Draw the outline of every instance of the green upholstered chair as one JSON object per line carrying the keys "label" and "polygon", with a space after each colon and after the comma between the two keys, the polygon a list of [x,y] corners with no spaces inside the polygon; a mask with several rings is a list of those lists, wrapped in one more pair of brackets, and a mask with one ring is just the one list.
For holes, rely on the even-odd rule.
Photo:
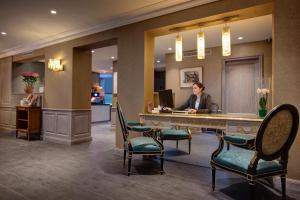
{"label": "green upholstered chair", "polygon": [[232,145],[237,146],[241,148],[250,149],[254,149],[255,144],[255,140],[256,136],[252,134],[246,134],[242,133],[236,134],[231,134],[229,133],[224,135],[224,140],[227,144],[227,150],[229,150],[229,146]]}
{"label": "green upholstered chair", "polygon": [[176,127],[177,128],[167,129],[163,129],[159,131],[159,137],[162,143],[163,143],[164,140],[176,140],[176,148],[178,148],[178,141],[181,140],[188,140],[189,144],[189,149],[188,151],[190,155],[191,151],[191,142],[192,138],[190,129],[188,127],[187,130],[183,130]]}
{"label": "green upholstered chair", "polygon": [[127,120],[126,116],[125,116],[123,111],[120,105],[120,104],[117,103],[117,104],[119,107],[119,109],[121,116],[124,120],[125,126],[126,126],[128,130],[136,132],[144,133],[144,134],[148,135],[154,130],[151,127],[145,126],[141,123],[140,122]]}
{"label": "green upholstered chair", "polygon": [[122,110],[120,105],[117,101],[117,112],[119,121],[121,126],[124,143],[124,152],[123,163],[123,167],[125,167],[126,157],[127,151],[128,153],[128,173],[127,171],[128,176],[130,175],[131,171],[131,163],[132,157],[134,154],[147,155],[155,155],[160,156],[161,164],[160,173],[163,174],[164,150],[162,143],[160,143],[157,139],[150,136],[143,136],[137,137],[130,139],[128,138],[129,132],[128,127],[123,116]]}
{"label": "green upholstered chair", "polygon": [[224,142],[224,136],[220,136],[220,141],[218,149],[211,155],[212,177],[212,189],[215,190],[215,179],[216,167],[244,176],[247,180],[252,190],[251,195],[254,195],[254,185],[257,179],[279,175],[281,176],[282,190],[282,197],[286,198],[286,180],[288,157],[288,153],[297,133],[299,122],[299,117],[298,110],[292,105],[288,104],[284,104],[276,107],[266,116],[259,128],[255,141],[255,148],[252,150],[241,149],[235,150],[223,150]]}

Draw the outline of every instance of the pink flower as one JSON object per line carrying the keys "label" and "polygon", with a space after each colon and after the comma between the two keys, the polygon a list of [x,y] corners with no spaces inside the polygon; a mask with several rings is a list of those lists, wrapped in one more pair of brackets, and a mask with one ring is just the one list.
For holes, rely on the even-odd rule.
{"label": "pink flower", "polygon": [[20,74],[22,75],[20,76],[27,77],[35,77],[35,78],[39,77],[39,74],[35,72],[24,72]]}

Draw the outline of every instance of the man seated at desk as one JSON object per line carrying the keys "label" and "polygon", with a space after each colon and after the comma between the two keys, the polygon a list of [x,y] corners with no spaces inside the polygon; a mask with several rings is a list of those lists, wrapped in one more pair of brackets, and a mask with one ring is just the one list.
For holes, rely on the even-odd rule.
{"label": "man seated at desk", "polygon": [[179,110],[188,110],[190,114],[191,113],[193,114],[198,113],[210,113],[211,111],[211,96],[208,94],[204,93],[205,88],[203,84],[199,82],[195,82],[192,87],[193,91],[193,93],[186,102],[186,103],[176,109]]}

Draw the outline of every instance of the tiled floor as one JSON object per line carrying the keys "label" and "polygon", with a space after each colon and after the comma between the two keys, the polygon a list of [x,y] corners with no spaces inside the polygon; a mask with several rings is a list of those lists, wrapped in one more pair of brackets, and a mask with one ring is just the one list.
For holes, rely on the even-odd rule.
{"label": "tiled floor", "polygon": [[[92,130],[93,142],[70,146],[59,145],[42,141],[28,141],[20,139],[15,139],[13,134],[5,133],[0,133],[0,200],[70,200],[117,199],[143,200],[158,199],[201,199],[205,200],[216,199],[249,199],[249,190],[245,180],[237,176],[219,171],[217,173],[217,187],[215,192],[211,192],[211,172],[209,166],[210,153],[215,149],[217,142],[214,134],[197,134],[193,136],[191,155],[186,154],[187,148],[187,142],[182,140],[179,144],[179,150],[175,149],[175,142],[165,141],[166,150],[165,175],[159,175],[159,160],[144,160],[138,156],[133,159],[133,176],[126,177],[126,170],[122,168],[122,151],[118,151],[114,147],[115,135],[109,124],[93,125]],[[275,189],[271,189],[259,183],[256,188],[257,199],[280,199],[280,188],[275,180]],[[290,199],[300,199],[300,190],[299,185],[288,183],[287,192]]]}

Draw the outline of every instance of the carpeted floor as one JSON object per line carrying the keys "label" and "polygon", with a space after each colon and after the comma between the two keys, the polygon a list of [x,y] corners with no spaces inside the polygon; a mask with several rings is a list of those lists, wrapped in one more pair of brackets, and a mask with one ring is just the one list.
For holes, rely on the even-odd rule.
{"label": "carpeted floor", "polygon": [[[211,192],[211,172],[209,166],[210,153],[216,148],[217,142],[214,134],[197,134],[193,135],[191,156],[187,154],[187,141],[180,141],[178,152],[176,148],[176,143],[172,141],[165,141],[166,150],[165,175],[158,174],[159,160],[143,160],[141,156],[136,156],[133,161],[132,176],[126,176],[126,170],[122,166],[122,151],[118,151],[114,147],[115,136],[108,123],[100,125],[93,125],[92,130],[93,139],[91,143],[69,146],[60,145],[37,140],[29,142],[21,139],[15,139],[12,133],[0,132],[0,200],[92,200],[96,199],[103,200],[123,200],[177,199],[201,199],[205,200],[216,199],[249,199],[249,192],[247,182],[242,178],[217,170],[216,191]],[[279,183],[276,179],[274,188],[270,188],[263,184],[258,184],[256,188],[257,199],[281,199]],[[287,192],[289,199],[300,199],[300,190],[299,185],[288,183]]]}

